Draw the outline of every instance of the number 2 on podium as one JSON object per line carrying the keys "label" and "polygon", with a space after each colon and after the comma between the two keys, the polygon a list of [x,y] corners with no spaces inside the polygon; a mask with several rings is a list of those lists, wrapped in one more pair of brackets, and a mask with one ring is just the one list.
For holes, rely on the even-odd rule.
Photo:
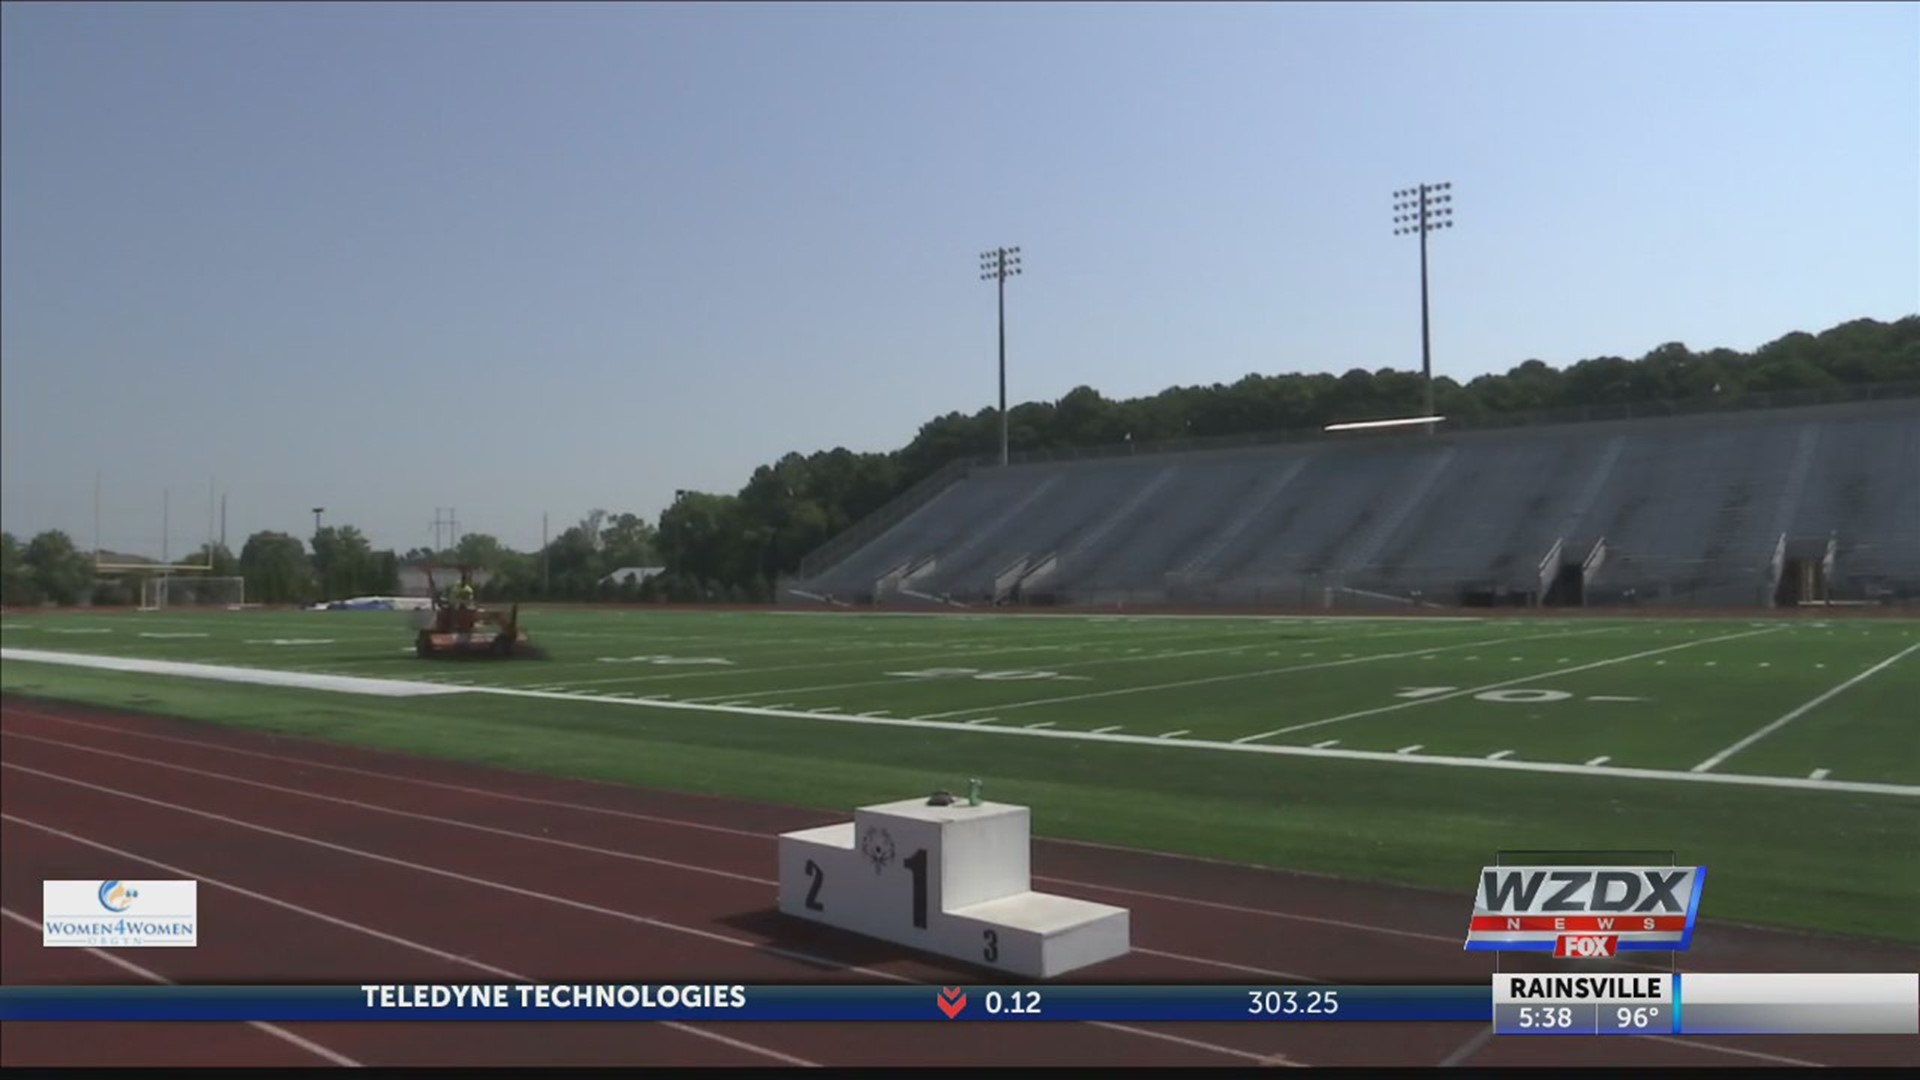
{"label": "number 2 on podium", "polygon": [[[903,862],[912,879],[912,922],[915,928],[923,929],[927,928],[927,851],[921,848]],[[825,909],[818,897],[824,884],[824,870],[816,861],[808,859],[803,870],[812,881],[804,901],[805,907],[809,910],[818,911]]]}
{"label": "number 2 on podium", "polygon": [[[912,923],[915,928],[925,929],[927,925],[928,890],[927,885],[927,851],[920,849],[903,861],[903,866],[908,870],[912,880]],[[824,883],[824,870],[816,861],[809,859],[804,866],[804,872],[812,880],[804,901],[806,909],[816,911],[825,910],[818,897]],[[983,931],[983,958],[989,962],[996,962],[999,954],[997,932],[991,928]]]}
{"label": "number 2 on podium", "polygon": [[812,879],[812,883],[808,891],[804,902],[806,909],[816,911],[824,910],[824,905],[818,901],[818,895],[824,883],[824,870],[813,860],[809,859],[805,864],[805,873]]}

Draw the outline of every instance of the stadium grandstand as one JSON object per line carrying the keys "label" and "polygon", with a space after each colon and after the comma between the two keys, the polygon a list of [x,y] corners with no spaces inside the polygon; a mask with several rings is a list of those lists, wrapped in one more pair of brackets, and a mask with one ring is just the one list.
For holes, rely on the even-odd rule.
{"label": "stadium grandstand", "polygon": [[780,602],[858,605],[1343,608],[1624,605],[1758,608],[1812,603],[1911,604],[1920,596],[1920,395],[1883,400],[1471,430],[1372,432],[1212,449],[1129,447],[1109,456],[950,465],[810,557],[779,590]]}

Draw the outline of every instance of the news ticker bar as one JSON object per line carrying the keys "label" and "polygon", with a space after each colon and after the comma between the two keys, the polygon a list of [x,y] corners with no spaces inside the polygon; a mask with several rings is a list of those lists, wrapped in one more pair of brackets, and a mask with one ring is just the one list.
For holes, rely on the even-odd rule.
{"label": "news ticker bar", "polygon": [[0,987],[0,1020],[231,1021],[390,1021],[969,1022],[1204,1021],[1489,1021],[1493,1015],[1487,986],[907,986],[885,985],[739,986],[632,984],[484,984],[480,985],[287,986],[166,986]]}
{"label": "news ticker bar", "polygon": [[1500,1034],[1920,1034],[1920,975],[1501,975],[1489,985],[1417,986],[777,986],[638,984],[436,984],[320,986],[0,986],[0,1021],[297,1022],[546,1021],[821,1022],[1491,1022]]}

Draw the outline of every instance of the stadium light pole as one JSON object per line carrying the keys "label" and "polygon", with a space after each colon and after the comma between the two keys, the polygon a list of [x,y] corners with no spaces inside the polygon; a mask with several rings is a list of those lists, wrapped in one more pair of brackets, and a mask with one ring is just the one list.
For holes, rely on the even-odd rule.
{"label": "stadium light pole", "polygon": [[315,522],[315,535],[318,534],[321,528],[321,516],[324,511],[324,507],[314,507],[312,510]]}
{"label": "stadium light pole", "polygon": [[1000,418],[1000,462],[1003,467],[1009,465],[1009,427],[1006,394],[1006,351],[1005,288],[1006,280],[1021,273],[1020,247],[999,247],[981,254],[981,279],[996,281],[998,297],[999,406]]}
{"label": "stadium light pole", "polygon": [[[1394,235],[1418,234],[1419,240],[1421,291],[1421,318],[1423,374],[1425,385],[1425,416],[1435,416],[1434,389],[1431,363],[1428,276],[1427,236],[1432,232],[1452,226],[1451,183],[1423,184],[1394,192]],[[1430,435],[1435,429],[1430,422],[1426,428]]]}

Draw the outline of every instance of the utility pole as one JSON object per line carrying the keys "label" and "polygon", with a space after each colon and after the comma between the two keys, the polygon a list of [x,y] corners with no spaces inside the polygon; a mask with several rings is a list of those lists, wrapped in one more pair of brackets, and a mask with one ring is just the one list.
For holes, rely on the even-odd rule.
{"label": "utility pole", "polygon": [[543,511],[542,523],[543,588],[542,593],[542,599],[550,598],[551,577],[550,572],[550,550],[548,513]]}
{"label": "utility pole", "polygon": [[[1452,226],[1451,183],[1424,184],[1394,192],[1395,235],[1417,234],[1419,238],[1423,377],[1425,381],[1425,416],[1435,416],[1434,388],[1431,364],[1427,240],[1429,233]],[[1434,426],[1430,421],[1426,426],[1428,434],[1433,434]]]}
{"label": "utility pole", "polygon": [[[434,541],[436,556],[441,552],[451,551],[457,544],[459,539],[457,513],[454,508],[436,508],[433,525]],[[443,542],[443,527],[445,530]]]}
{"label": "utility pole", "polygon": [[1020,247],[998,247],[981,255],[981,280],[996,281],[998,301],[1000,449],[1001,466],[1005,467],[1009,462],[1009,429],[1006,384],[1006,344],[1005,287],[1008,277],[1021,274]]}

